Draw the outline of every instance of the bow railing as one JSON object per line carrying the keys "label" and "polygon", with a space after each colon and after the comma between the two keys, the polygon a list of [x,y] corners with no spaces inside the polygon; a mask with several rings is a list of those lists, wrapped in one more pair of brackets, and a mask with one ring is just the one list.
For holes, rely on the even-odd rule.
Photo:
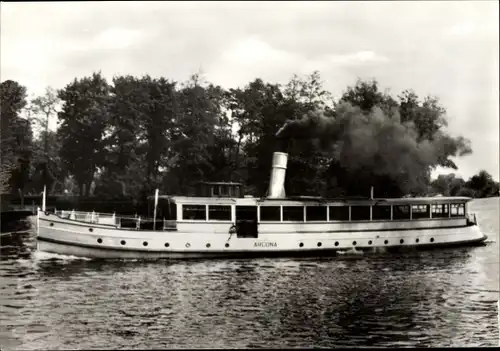
{"label": "bow railing", "polygon": [[71,210],[59,210],[55,209],[54,214],[60,218],[95,224],[113,226],[117,228],[122,228],[142,230],[154,230],[175,231],[177,228],[177,220],[157,219],[155,224],[154,219],[146,217],[127,215],[121,215],[117,216],[116,213],[102,213],[93,211],[91,212],[87,212]]}

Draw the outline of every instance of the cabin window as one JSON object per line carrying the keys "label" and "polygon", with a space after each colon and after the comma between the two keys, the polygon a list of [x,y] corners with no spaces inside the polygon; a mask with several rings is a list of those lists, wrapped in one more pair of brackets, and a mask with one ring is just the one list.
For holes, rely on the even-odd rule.
{"label": "cabin window", "polygon": [[229,192],[228,186],[222,185],[214,185],[212,188],[212,192],[213,196],[218,196],[225,197],[229,195],[230,195]]}
{"label": "cabin window", "polygon": [[461,203],[462,204],[450,204],[450,211],[451,217],[458,217],[465,216],[465,204]]}
{"label": "cabin window", "polygon": [[260,206],[260,221],[281,221],[281,211],[279,206]]}
{"label": "cabin window", "polygon": [[228,189],[230,190],[229,195],[229,196],[234,197],[240,197],[240,187],[236,185],[234,186],[232,186]]}
{"label": "cabin window", "polygon": [[186,220],[206,220],[206,206],[204,205],[182,205],[183,213],[183,219]]}
{"label": "cabin window", "polygon": [[347,206],[330,206],[329,209],[329,217],[330,221],[349,221],[349,207]]}
{"label": "cabin window", "polygon": [[370,206],[351,206],[351,220],[354,221],[359,221],[370,220]]}
{"label": "cabin window", "polygon": [[234,188],[233,186],[232,196],[235,197],[240,197],[240,188],[239,186],[235,186]]}
{"label": "cabin window", "polygon": [[212,189],[212,195],[214,196],[218,196],[220,195],[219,186],[213,186]]}
{"label": "cabin window", "polygon": [[372,219],[375,220],[390,220],[391,218],[391,206],[389,205],[376,205],[372,207]]}
{"label": "cabin window", "polygon": [[228,187],[226,186],[219,186],[220,192],[220,196],[229,196]]}
{"label": "cabin window", "polygon": [[431,207],[432,213],[432,217],[435,218],[448,218],[449,216],[449,209],[448,204],[433,204]]}
{"label": "cabin window", "polygon": [[412,219],[430,218],[430,205],[412,205]]}
{"label": "cabin window", "polygon": [[209,205],[209,220],[231,221],[231,206],[213,205]]}
{"label": "cabin window", "polygon": [[306,220],[309,221],[326,221],[327,219],[327,207],[325,206],[306,206]]}
{"label": "cabin window", "polygon": [[396,220],[410,219],[410,209],[409,205],[394,205],[393,208],[393,219]]}
{"label": "cabin window", "polygon": [[160,219],[162,218],[166,220],[176,220],[177,218],[177,207],[175,203],[176,202],[165,200],[167,199],[160,199],[157,208],[157,218]]}
{"label": "cabin window", "polygon": [[304,207],[302,206],[283,206],[283,221],[299,221],[303,222],[304,220]]}

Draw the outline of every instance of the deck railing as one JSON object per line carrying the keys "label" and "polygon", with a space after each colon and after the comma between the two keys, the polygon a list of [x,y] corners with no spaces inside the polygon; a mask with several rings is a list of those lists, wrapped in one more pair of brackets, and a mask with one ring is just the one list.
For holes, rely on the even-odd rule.
{"label": "deck railing", "polygon": [[472,224],[477,225],[477,221],[476,214],[474,213],[468,213],[467,216],[467,222]]}
{"label": "deck railing", "polygon": [[55,210],[54,213],[61,218],[96,224],[114,226],[117,228],[134,228],[138,230],[141,229],[160,230],[169,231],[177,229],[177,220],[156,219],[156,226],[152,218],[138,216],[124,215],[119,215],[107,213],[94,212],[86,212],[71,210],[72,211],[64,210]]}

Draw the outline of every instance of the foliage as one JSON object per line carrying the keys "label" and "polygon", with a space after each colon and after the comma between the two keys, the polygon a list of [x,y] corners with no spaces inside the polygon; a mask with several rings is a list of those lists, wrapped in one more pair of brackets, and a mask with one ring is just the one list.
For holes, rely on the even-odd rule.
{"label": "foliage", "polygon": [[479,173],[473,176],[467,181],[465,181],[461,178],[457,178],[453,173],[446,175],[439,175],[430,185],[430,192],[443,195],[444,196],[465,196],[479,198],[499,196],[500,186],[499,182],[495,182],[492,177],[488,172],[481,170]]}
{"label": "foliage", "polygon": [[47,131],[42,131],[39,135],[33,139],[32,150],[32,158],[30,174],[30,180],[27,186],[27,191],[34,193],[41,193],[46,185],[48,194],[55,193],[60,193],[64,192],[64,181],[67,176],[67,172],[63,165],[60,155],[61,145],[61,141],[58,137],[56,132],[49,130]]}
{"label": "foliage", "polygon": [[1,118],[1,157],[0,194],[11,190],[15,192],[23,191],[29,178],[29,174],[31,154],[32,131],[29,121],[21,117],[21,113],[26,104],[26,88],[16,82],[8,79],[0,84]]}
{"label": "foliage", "polygon": [[213,180],[218,176],[225,178],[232,172],[226,172],[229,162],[226,158],[228,143],[228,120],[222,116],[222,110],[225,97],[224,92],[221,88],[211,85],[204,87],[200,85],[199,76],[195,75],[177,92],[177,109],[175,127],[170,131],[171,148],[169,168],[170,179],[175,178],[177,191],[182,193],[189,192],[196,181]]}
{"label": "foliage", "polygon": [[54,131],[49,130],[50,119],[57,118],[58,109],[60,102],[55,89],[48,87],[45,91],[44,95],[33,98],[27,107],[27,112],[35,130],[39,131],[38,135],[33,138],[33,151],[30,175],[30,181],[28,188],[33,192],[38,193],[42,191],[45,184],[49,194],[57,190],[60,192],[64,190],[63,181],[66,175],[65,170],[62,165],[62,161],[59,154],[61,148],[60,141]]}
{"label": "foliage", "polygon": [[424,194],[429,183],[431,171],[438,166],[456,167],[449,158],[455,156],[461,156],[471,152],[468,141],[462,137],[454,138],[445,133],[442,129],[445,124],[445,111],[435,98],[426,98],[422,103],[413,92],[404,92],[399,103],[386,93],[380,92],[376,81],[368,82],[358,81],[354,87],[349,87],[332,112],[325,108],[307,112],[302,118],[288,121],[278,133],[278,137],[295,139],[310,138],[318,140],[318,144],[330,157],[330,162],[326,177],[328,184],[326,191],[332,195],[368,195],[371,187],[375,188],[377,196],[390,197],[408,194]]}
{"label": "foliage", "polygon": [[[141,201],[158,187],[162,193],[189,194],[198,181],[236,181],[244,184],[246,193],[258,196],[266,195],[273,150],[289,153],[285,186],[289,195],[368,196],[373,185],[377,197],[393,197],[407,194],[422,195],[430,192],[454,195],[469,193],[479,197],[498,193],[498,186],[487,173],[481,173],[466,182],[452,175],[439,177],[431,183],[430,174],[437,166],[456,169],[453,159],[472,152],[468,139],[449,135],[446,130],[447,122],[446,111],[435,97],[420,98],[411,90],[405,90],[395,99],[387,92],[380,92],[377,81],[358,81],[335,100],[324,87],[318,71],[304,77],[293,76],[286,85],[272,84],[257,78],[242,88],[227,90],[205,81],[202,76],[195,74],[188,81],[180,83],[153,77],[116,76],[109,85],[100,72],[75,80],[56,93],[49,88],[44,95],[31,101],[29,110],[36,125],[45,130],[34,138],[26,128],[23,139],[32,140],[29,171],[30,183],[23,186],[36,193],[46,185],[60,193],[84,195],[104,199]],[[8,120],[1,119],[9,128],[7,139],[21,123],[17,116],[25,104],[25,90],[15,82],[5,83],[11,103],[5,108]],[[49,131],[45,122],[56,113],[61,124],[57,132]],[[21,154],[15,154],[5,146],[6,161],[13,160],[19,170]]]}
{"label": "foliage", "polygon": [[60,156],[66,169],[73,174],[78,185],[80,195],[88,196],[97,168],[103,165],[105,161],[105,143],[104,134],[109,120],[108,103],[110,99],[110,88],[105,78],[99,73],[95,73],[90,77],[85,77],[79,80],[76,79],[59,92],[58,96],[63,103],[61,111],[58,115],[61,125],[57,132],[61,142]]}

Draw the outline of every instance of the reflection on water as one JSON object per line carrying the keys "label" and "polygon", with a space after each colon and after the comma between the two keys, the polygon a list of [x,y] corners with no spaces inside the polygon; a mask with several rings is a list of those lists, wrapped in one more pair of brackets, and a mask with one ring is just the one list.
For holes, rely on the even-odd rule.
{"label": "reflection on water", "polygon": [[497,312],[498,288],[498,203],[477,204],[481,228],[489,233],[492,242],[482,247],[360,257],[291,259],[253,259],[166,261],[105,261],[82,259],[37,252],[33,233],[3,237],[0,261],[0,326],[0,345],[7,349],[132,348],[194,348],[273,347],[410,346],[497,346],[499,341]]}

